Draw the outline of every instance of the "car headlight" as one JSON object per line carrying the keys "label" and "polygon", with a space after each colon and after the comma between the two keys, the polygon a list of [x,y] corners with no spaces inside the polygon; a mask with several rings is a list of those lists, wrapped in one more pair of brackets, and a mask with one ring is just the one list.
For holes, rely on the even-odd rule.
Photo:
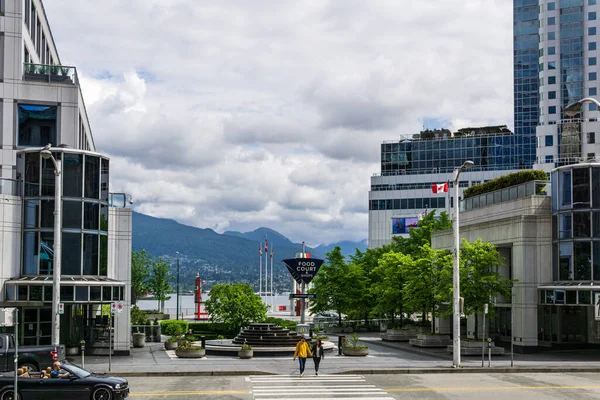
{"label": "car headlight", "polygon": [[114,388],[118,390],[119,389],[123,388],[125,386],[122,384],[116,384]]}

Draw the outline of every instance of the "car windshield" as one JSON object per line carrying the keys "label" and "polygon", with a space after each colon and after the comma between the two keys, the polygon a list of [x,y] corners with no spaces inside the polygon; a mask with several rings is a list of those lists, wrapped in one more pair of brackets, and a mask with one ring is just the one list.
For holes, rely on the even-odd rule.
{"label": "car windshield", "polygon": [[78,377],[83,378],[90,376],[91,374],[90,372],[83,369],[73,364],[65,364],[61,365],[62,369],[75,375]]}

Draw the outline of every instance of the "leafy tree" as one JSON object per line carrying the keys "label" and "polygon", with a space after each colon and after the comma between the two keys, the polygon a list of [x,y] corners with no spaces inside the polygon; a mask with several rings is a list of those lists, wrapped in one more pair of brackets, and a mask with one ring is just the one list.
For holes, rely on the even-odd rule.
{"label": "leafy tree", "polygon": [[377,266],[371,274],[378,277],[371,289],[376,298],[375,308],[380,310],[390,312],[392,317],[392,323],[397,310],[400,314],[402,324],[402,315],[404,311],[404,296],[403,289],[405,285],[405,280],[404,271],[410,270],[414,269],[414,261],[411,256],[399,252],[389,251],[379,258]]}
{"label": "leafy tree", "polygon": [[346,314],[361,307],[360,300],[366,291],[365,278],[363,271],[359,266],[353,263],[346,263],[340,247],[336,246],[332,251],[326,254],[326,263],[321,268],[319,272],[313,280],[313,288],[308,292],[316,294],[316,299],[311,299],[310,311],[314,314],[331,310],[335,310],[338,315],[338,322],[341,327],[342,319],[342,313]]}
{"label": "leafy tree", "polygon": [[[511,288],[514,281],[506,279],[497,271],[497,266],[503,265],[504,261],[498,252],[495,246],[478,238],[475,242],[470,243],[464,238],[462,244],[460,262],[460,291],[461,295],[464,299],[464,311],[466,315],[475,313],[475,339],[477,339],[478,333],[478,313],[483,313],[485,303],[491,303],[491,298],[499,295],[509,297],[511,296]],[[489,313],[493,313],[491,306]]]}
{"label": "leafy tree", "polygon": [[150,273],[152,262],[152,256],[146,252],[142,247],[139,251],[132,250],[131,276],[132,298],[132,304],[135,305],[137,301],[148,289],[148,281],[150,277]]}
{"label": "leafy tree", "polygon": [[164,312],[164,301],[169,298],[168,294],[172,292],[172,288],[170,282],[170,265],[163,259],[159,257],[152,262],[152,273],[148,280],[148,288],[153,294],[158,303],[159,310]]}
{"label": "leafy tree", "polygon": [[210,294],[210,298],[206,302],[206,310],[210,315],[211,321],[224,323],[230,329],[238,329],[245,326],[251,322],[262,321],[266,319],[267,306],[262,301],[260,297],[254,293],[252,287],[248,284],[234,283],[236,284],[218,284],[212,287]]}
{"label": "leafy tree", "polygon": [[440,230],[450,229],[452,226],[451,220],[446,212],[441,212],[439,216],[435,216],[437,211],[433,210],[418,221],[418,229],[410,229],[408,237],[397,236],[393,238],[392,244],[396,251],[399,251],[405,254],[416,255],[420,250],[421,246],[426,245],[431,245],[431,237],[433,232]]}

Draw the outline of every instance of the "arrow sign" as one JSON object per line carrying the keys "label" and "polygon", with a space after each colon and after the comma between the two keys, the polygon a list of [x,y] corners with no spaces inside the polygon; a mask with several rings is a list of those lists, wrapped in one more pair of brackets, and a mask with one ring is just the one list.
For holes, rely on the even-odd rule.
{"label": "arrow sign", "polygon": [[312,293],[307,293],[305,294],[291,294],[289,295],[289,299],[298,298],[305,299],[316,298],[316,294]]}
{"label": "arrow sign", "polygon": [[285,259],[283,260],[288,270],[294,279],[299,283],[304,283],[308,284],[314,277],[317,273],[322,264],[323,264],[324,260],[312,258],[295,258],[291,259]]}

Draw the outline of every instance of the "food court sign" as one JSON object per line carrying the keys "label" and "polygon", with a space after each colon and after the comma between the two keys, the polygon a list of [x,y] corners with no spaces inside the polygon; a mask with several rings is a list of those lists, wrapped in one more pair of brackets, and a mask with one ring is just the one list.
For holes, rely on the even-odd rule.
{"label": "food court sign", "polygon": [[285,259],[283,260],[288,270],[292,276],[299,284],[302,283],[309,284],[311,281],[317,273],[322,264],[323,264],[324,260],[312,258],[292,258],[290,259]]}

